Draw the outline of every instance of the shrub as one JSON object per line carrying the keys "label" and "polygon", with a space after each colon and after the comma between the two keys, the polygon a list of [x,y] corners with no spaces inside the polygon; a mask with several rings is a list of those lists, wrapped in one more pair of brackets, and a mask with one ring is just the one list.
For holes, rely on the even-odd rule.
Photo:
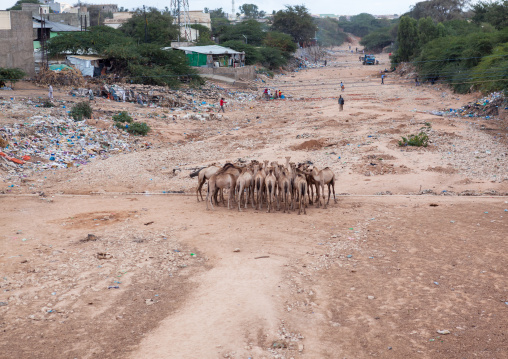
{"label": "shrub", "polygon": [[146,123],[142,122],[141,123],[137,122],[129,125],[126,129],[127,132],[134,135],[140,135],[144,136],[151,130],[149,126]]}
{"label": "shrub", "polygon": [[127,111],[123,111],[113,116],[112,117],[112,118],[115,122],[120,123],[132,123],[132,118],[128,113]]}
{"label": "shrub", "polygon": [[55,106],[51,101],[47,100],[45,100],[42,105],[42,107],[47,108],[51,108]]}
{"label": "shrub", "polygon": [[408,138],[404,137],[401,138],[403,139],[398,141],[398,145],[402,147],[403,146],[427,147],[428,145],[428,140],[429,140],[428,136],[425,132],[421,132],[418,134],[408,136]]}
{"label": "shrub", "polygon": [[91,118],[93,110],[92,109],[89,103],[82,101],[84,102],[80,102],[73,106],[70,112],[71,117],[76,121],[80,121],[84,119],[88,119]]}
{"label": "shrub", "polygon": [[26,76],[26,74],[23,70],[16,68],[1,68],[0,66],[0,87],[1,87],[5,86],[7,82],[11,82],[11,87],[17,82],[22,79]]}

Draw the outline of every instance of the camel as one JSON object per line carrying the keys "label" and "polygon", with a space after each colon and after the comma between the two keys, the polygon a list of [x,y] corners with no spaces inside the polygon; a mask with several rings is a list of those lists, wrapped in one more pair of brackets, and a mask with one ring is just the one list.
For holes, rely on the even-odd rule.
{"label": "camel", "polygon": [[[197,201],[199,202],[199,196],[201,196],[201,200],[203,201],[204,200],[201,191],[205,181],[211,179],[209,178],[220,170],[220,167],[219,167],[215,165],[211,165],[211,166],[204,168],[200,169],[198,173],[198,186],[196,190]],[[190,178],[195,177],[195,173],[194,173],[190,175],[192,177]]]}
{"label": "camel", "polygon": [[[306,214],[306,203],[305,199],[307,195],[307,181],[305,175],[300,173],[296,176],[295,181],[295,189],[296,189],[295,193],[298,200],[299,207],[298,210],[298,215],[302,214],[301,213],[302,205],[304,214]],[[295,198],[294,197],[293,200],[293,204],[295,200]]]}
{"label": "camel", "polygon": [[264,170],[260,168],[258,164],[254,165],[254,188],[256,192],[256,210],[260,210],[262,207],[262,203],[264,191],[264,184],[266,175]]}
{"label": "camel", "polygon": [[241,199],[245,189],[246,193],[245,194],[245,209],[247,209],[248,201],[250,196],[253,209],[254,207],[254,196],[253,192],[254,188],[254,179],[252,171],[249,167],[245,167],[239,177],[236,183],[236,190],[238,197],[238,211],[241,211]]}
{"label": "camel", "polygon": [[276,177],[274,173],[274,169],[275,168],[272,167],[268,168],[268,174],[265,179],[265,186],[267,201],[267,206],[268,208],[267,213],[270,213],[273,208],[273,202],[274,202],[277,190],[277,181]]}
{"label": "camel", "polygon": [[[337,203],[337,200],[335,196],[335,190],[334,186],[335,182],[335,176],[332,170],[327,167],[320,171],[314,165],[312,171],[304,171],[305,174],[310,176],[316,183],[317,195],[317,207],[321,206],[321,201],[320,192],[322,193],[323,203],[325,209],[326,209],[330,199],[331,194],[330,187],[333,189],[334,202]],[[325,200],[324,187],[326,184],[328,187],[328,200],[326,203]]]}
{"label": "camel", "polygon": [[207,205],[207,211],[208,209],[208,203],[209,201],[213,211],[214,207],[211,199],[215,198],[216,200],[217,193],[219,189],[225,190],[225,189],[229,190],[228,201],[228,209],[230,209],[230,200],[234,194],[236,181],[235,176],[229,173],[218,173],[220,174],[215,174],[209,179],[208,184],[208,189],[206,201]]}
{"label": "camel", "polygon": [[[235,178],[235,184],[241,172],[242,168],[228,162],[218,171],[217,170],[216,174],[227,173],[232,174]],[[222,190],[221,190],[214,194],[215,195],[214,199],[216,204],[218,204],[217,200],[217,196],[220,194],[223,204],[225,204],[225,201]]]}
{"label": "camel", "polygon": [[290,156],[286,156],[285,159],[286,159],[286,163],[285,167],[287,171],[288,170],[289,172],[290,166],[290,161],[291,157]]}
{"label": "camel", "polygon": [[289,175],[285,169],[283,169],[280,176],[278,180],[278,188],[279,188],[277,200],[277,210],[280,210],[280,200],[284,200],[284,213],[288,212],[289,214],[288,203],[289,199],[290,201],[291,191],[291,185]]}

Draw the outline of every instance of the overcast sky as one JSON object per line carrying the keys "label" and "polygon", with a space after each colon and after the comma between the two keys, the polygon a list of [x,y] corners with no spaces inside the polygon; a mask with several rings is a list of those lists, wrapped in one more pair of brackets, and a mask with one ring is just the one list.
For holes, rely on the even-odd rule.
{"label": "overcast sky", "polygon": [[[419,1],[403,0],[362,0],[350,1],[318,0],[305,2],[294,0],[272,0],[250,1],[241,1],[235,0],[235,11],[238,12],[238,7],[245,3],[253,3],[258,5],[259,9],[270,13],[274,10],[284,9],[284,5],[299,5],[303,3],[309,10],[313,14],[326,14],[355,15],[364,12],[375,15],[398,14],[402,14],[409,11],[410,7]],[[154,6],[158,8],[170,7],[171,0],[82,0],[82,2],[87,2],[95,4],[104,4],[115,3],[126,8],[131,9],[144,5],[149,6]],[[189,0],[189,10],[201,10],[205,7],[212,9],[222,7],[225,12],[230,13],[232,6],[232,2],[225,0]],[[13,5],[17,0],[0,0],[0,9],[4,9]],[[71,4],[77,3],[79,0],[61,0]]]}

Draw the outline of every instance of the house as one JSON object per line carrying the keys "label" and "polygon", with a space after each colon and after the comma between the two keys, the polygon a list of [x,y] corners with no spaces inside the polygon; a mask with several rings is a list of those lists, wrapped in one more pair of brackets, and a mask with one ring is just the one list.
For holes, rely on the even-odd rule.
{"label": "house", "polygon": [[73,7],[73,6],[65,2],[61,1],[58,2],[54,0],[50,0],[47,4],[51,9],[54,13],[65,13],[70,11]]}
{"label": "house", "polygon": [[[245,53],[236,51],[230,48],[214,45],[209,45],[207,46],[202,46],[180,47],[176,48],[176,50],[184,51],[188,59],[191,66],[200,67],[240,67],[245,66]],[[168,50],[172,48],[164,48]]]}
{"label": "house", "polygon": [[44,32],[44,39],[48,40],[61,34],[71,32],[82,31],[82,29],[78,27],[67,25],[63,23],[56,22],[45,20],[45,24],[44,29],[42,29],[41,22],[40,18],[34,17],[32,19],[33,34],[34,36],[33,48],[36,50],[40,48],[40,41],[42,40],[43,30]]}
{"label": "house", "polygon": [[134,13],[135,12],[114,12],[116,13],[112,13],[113,18],[108,18],[104,19],[104,25],[117,29],[131,18],[133,17]]}
{"label": "house", "polygon": [[62,13],[49,13],[49,5],[41,5],[37,4],[23,3],[22,6],[22,10],[30,11],[32,12],[32,16],[41,19],[41,11],[42,13],[42,18],[48,21],[51,21],[55,23],[59,23],[76,27],[81,27],[85,28],[90,27],[90,14],[87,12],[86,7],[76,8],[71,8],[68,12]]}
{"label": "house", "polygon": [[35,69],[33,43],[33,38],[32,15],[30,11],[0,11],[0,67],[9,68],[20,68],[29,75],[35,75]]}

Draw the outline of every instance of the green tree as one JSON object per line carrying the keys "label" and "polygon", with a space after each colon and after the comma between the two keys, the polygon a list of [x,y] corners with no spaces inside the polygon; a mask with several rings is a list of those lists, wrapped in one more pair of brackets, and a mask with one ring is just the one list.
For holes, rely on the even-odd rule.
{"label": "green tree", "polygon": [[315,36],[317,29],[312,17],[304,5],[296,5],[294,6],[286,5],[286,9],[277,11],[273,17],[272,30],[282,32],[291,35],[294,41],[298,43],[307,43]]}
{"label": "green tree", "polygon": [[246,65],[254,65],[258,63],[263,59],[260,52],[258,48],[252,45],[246,44],[242,41],[238,40],[231,40],[221,44],[221,46],[228,47],[236,51],[245,52]]}
{"label": "green tree", "polygon": [[207,27],[203,25],[197,24],[193,24],[189,27],[198,31],[198,38],[196,42],[196,45],[201,46],[207,45],[211,45],[215,44],[211,39],[211,30]]}
{"label": "green tree", "polygon": [[508,0],[502,1],[493,1],[491,2],[481,1],[477,3],[472,6],[472,10],[474,13],[472,19],[476,24],[487,23],[493,25],[496,29],[500,29],[508,27]]}
{"label": "green tree", "polygon": [[351,33],[356,36],[363,37],[372,32],[384,27],[390,26],[390,22],[385,19],[376,19],[373,15],[366,13],[362,13],[352,17],[349,21],[344,18],[340,18],[339,22],[339,26],[346,32]]}
{"label": "green tree", "polygon": [[147,30],[147,43],[155,43],[164,46],[170,46],[171,41],[177,39],[179,34],[178,26],[174,24],[174,20],[170,13],[167,11],[162,12],[155,8],[151,7],[146,10],[146,24],[145,21],[145,15],[142,9],[137,9],[132,18],[131,18],[120,27],[120,29],[124,34],[141,42],[145,42],[145,23]]}
{"label": "green tree", "polygon": [[126,46],[132,43],[132,39],[125,37],[121,31],[107,26],[96,26],[85,32],[69,32],[56,37],[51,38],[48,42],[48,50],[51,55],[54,55],[68,53],[76,54],[91,53],[100,54],[107,48],[112,45]]}
{"label": "green tree", "polygon": [[317,40],[320,45],[325,46],[338,46],[342,44],[348,36],[340,29],[339,25],[339,21],[333,18],[325,17],[327,18],[320,18],[314,19],[316,24],[318,28],[317,35]]}
{"label": "green tree", "polygon": [[240,14],[244,15],[247,18],[251,19],[255,19],[264,17],[266,13],[263,11],[259,11],[258,6],[254,4],[244,4],[239,7]]}
{"label": "green tree", "polygon": [[218,18],[227,18],[226,14],[223,10],[222,8],[216,8],[218,9],[210,10],[209,11],[211,19]]}
{"label": "green tree", "polygon": [[417,21],[409,16],[403,16],[400,20],[398,28],[397,41],[398,42],[397,59],[398,62],[405,62],[410,60],[415,52],[418,42]]}
{"label": "green tree", "polygon": [[371,52],[379,52],[383,50],[383,48],[392,44],[395,40],[390,33],[390,28],[386,27],[375,31],[370,33],[361,39],[360,44],[364,47],[366,51]]}
{"label": "green tree", "polygon": [[11,88],[17,82],[24,78],[27,74],[22,70],[18,68],[1,68],[0,66],[0,87],[1,87],[5,86],[7,82],[11,82]]}
{"label": "green tree", "polygon": [[249,44],[257,46],[260,46],[265,36],[265,25],[260,23],[255,20],[249,20],[241,22],[234,25],[225,26],[222,34],[218,34],[221,43],[225,41],[236,40],[240,40],[245,41]]}
{"label": "green tree", "polygon": [[262,65],[271,69],[277,69],[285,65],[287,62],[286,58],[282,54],[282,53],[279,49],[270,47],[261,47],[260,50],[262,58]]}
{"label": "green tree", "polygon": [[425,18],[419,18],[417,25],[418,33],[419,47],[422,48],[425,44],[439,36],[439,31],[435,23],[429,16]]}
{"label": "green tree", "polygon": [[471,0],[427,0],[415,4],[407,15],[417,20],[421,18],[430,17],[437,22],[441,22],[454,19],[460,19],[465,17],[464,10]]}
{"label": "green tree", "polygon": [[272,32],[267,33],[265,38],[263,41],[263,46],[270,47],[279,49],[284,57],[288,60],[297,49],[297,46],[290,35],[278,32]]}
{"label": "green tree", "polygon": [[39,4],[41,4],[42,3],[38,0],[19,0],[10,8],[5,9],[8,11],[13,10],[22,10],[22,3]]}

